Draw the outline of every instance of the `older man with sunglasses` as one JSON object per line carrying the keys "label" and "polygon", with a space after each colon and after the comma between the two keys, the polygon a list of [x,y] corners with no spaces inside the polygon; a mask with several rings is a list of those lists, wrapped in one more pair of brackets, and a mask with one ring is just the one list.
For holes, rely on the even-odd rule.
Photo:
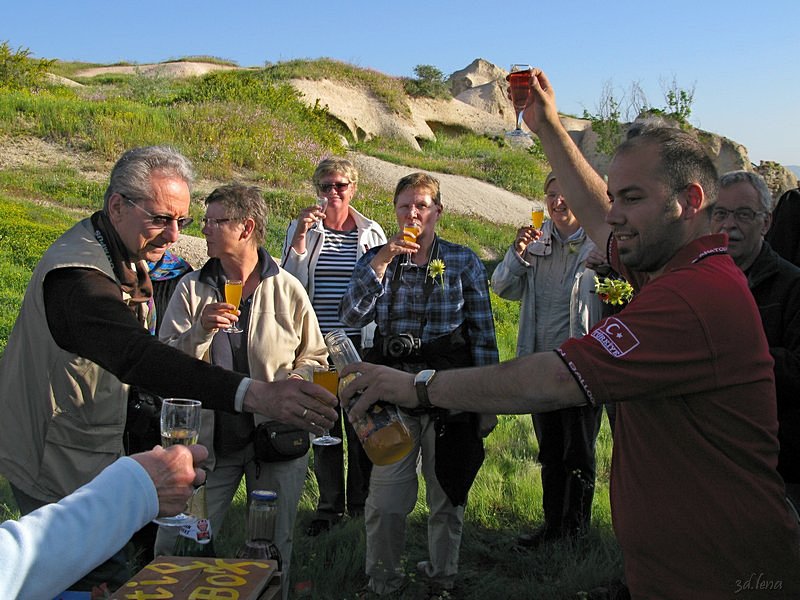
{"label": "older man with sunglasses", "polygon": [[[69,229],[46,251],[33,272],[0,366],[0,411],[4,416],[0,447],[0,472],[7,478],[22,515],[64,497],[86,483],[123,454],[122,433],[125,425],[128,384],[135,384],[159,395],[200,399],[205,407],[228,411],[260,413],[272,419],[288,422],[319,434],[333,423],[335,397],[314,384],[300,381],[260,382],[206,363],[161,343],[149,333],[155,316],[152,289],[145,261],[157,261],[178,238],[181,230],[189,224],[190,187],[193,177],[190,162],[176,151],[165,147],[145,147],[127,151],[113,168],[102,209]],[[74,588],[86,590],[105,582],[111,587],[123,583],[129,576],[126,556],[119,555]]]}

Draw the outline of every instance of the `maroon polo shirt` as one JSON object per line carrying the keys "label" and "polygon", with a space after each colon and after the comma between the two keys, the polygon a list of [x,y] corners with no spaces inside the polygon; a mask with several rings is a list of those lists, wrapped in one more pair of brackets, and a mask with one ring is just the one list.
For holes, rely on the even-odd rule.
{"label": "maroon polo shirt", "polygon": [[678,251],[661,275],[649,282],[621,266],[614,242],[609,248],[613,266],[635,286],[635,297],[623,311],[598,323],[585,338],[567,340],[558,351],[591,402],[618,402],[611,477],[611,502],[615,532],[623,551],[627,583],[635,597],[674,598],[742,598],[756,580],[785,592],[800,593],[800,534],[784,503],[783,484],[777,472],[777,419],[772,363],[759,315],[742,273],[726,253],[726,236],[716,235],[697,239]]}

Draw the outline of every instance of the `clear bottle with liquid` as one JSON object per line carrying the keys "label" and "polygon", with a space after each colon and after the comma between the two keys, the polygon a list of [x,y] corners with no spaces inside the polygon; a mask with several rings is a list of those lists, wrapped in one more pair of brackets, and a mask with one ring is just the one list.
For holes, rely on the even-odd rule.
{"label": "clear bottle with liquid", "polygon": [[[413,447],[413,439],[395,405],[383,402],[378,402],[369,408],[367,414],[352,425],[367,455],[375,465],[386,465],[395,463],[405,457]],[[324,338],[332,361],[340,373],[346,365],[362,361],[353,343],[341,328],[327,333]],[[339,384],[340,391],[359,375],[355,373],[344,377],[340,377]],[[350,401],[356,401],[358,396],[354,396]]]}
{"label": "clear bottle with liquid", "polygon": [[282,558],[279,550],[274,542],[276,517],[277,513],[277,492],[266,490],[253,490],[250,495],[250,503],[248,508],[247,531],[247,536],[244,544],[237,553],[236,558],[274,560],[278,563],[278,570],[282,569]]}
{"label": "clear bottle with liquid", "polygon": [[181,527],[174,546],[173,556],[216,557],[213,540],[211,523],[208,516],[206,497],[206,488],[203,484],[195,492],[190,500],[190,513],[197,517],[196,522]]}

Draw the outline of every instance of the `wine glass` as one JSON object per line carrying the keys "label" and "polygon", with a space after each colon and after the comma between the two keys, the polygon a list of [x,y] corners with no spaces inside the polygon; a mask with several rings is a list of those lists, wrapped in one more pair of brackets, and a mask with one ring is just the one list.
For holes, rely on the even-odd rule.
{"label": "wine glass", "polygon": [[[198,440],[201,414],[201,402],[196,400],[169,398],[163,400],[160,419],[160,424],[162,445],[165,449],[175,444],[188,445],[196,444]],[[165,526],[179,526],[190,525],[198,520],[196,516],[182,512],[174,516],[155,519],[155,523]]]}
{"label": "wine glass", "polygon": [[[413,223],[403,224],[403,240],[407,242],[416,243],[418,237],[422,230],[420,225]],[[409,265],[411,262],[411,253],[406,253],[402,264]]]}
{"label": "wine glass", "polygon": [[[225,298],[226,302],[235,306],[238,308],[240,304],[243,291],[243,282],[240,280],[229,280],[231,279],[225,281]],[[231,325],[225,329],[223,329],[224,332],[229,334],[242,333],[243,330],[238,327],[236,323],[231,323]]]}
{"label": "wine glass", "polygon": [[[323,366],[325,367],[316,367],[313,373],[313,383],[317,384],[324,388],[332,394],[337,395],[338,391],[338,374],[335,367]],[[326,430],[322,436],[315,437],[312,441],[313,445],[324,446],[336,445],[341,443],[341,438],[330,435]]]}
{"label": "wine glass", "polygon": [[528,133],[522,130],[522,115],[527,103],[530,89],[532,73],[532,67],[527,64],[515,64],[511,64],[511,69],[507,79],[510,85],[510,92],[516,115],[516,128],[504,134],[513,140],[522,140],[531,137]]}
{"label": "wine glass", "polygon": [[543,222],[544,214],[543,209],[531,209],[531,220],[533,228],[538,229],[536,230],[541,230]]}

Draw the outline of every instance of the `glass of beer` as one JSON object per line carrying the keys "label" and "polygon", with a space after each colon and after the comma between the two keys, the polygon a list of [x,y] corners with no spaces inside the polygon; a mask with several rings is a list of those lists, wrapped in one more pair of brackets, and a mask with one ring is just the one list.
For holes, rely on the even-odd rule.
{"label": "glass of beer", "polygon": [[[225,298],[226,302],[235,306],[238,308],[240,304],[243,291],[243,282],[240,280],[226,280],[225,285]],[[243,330],[238,327],[236,323],[231,323],[231,325],[222,331],[229,334],[242,333]]]}
{"label": "glass of beer", "polygon": [[[313,374],[313,383],[321,386],[334,395],[338,395],[338,382],[339,384],[338,374],[335,367],[316,367]],[[315,437],[312,441],[313,445],[323,446],[336,445],[341,443],[341,438],[329,435],[329,431],[325,431],[322,436]]]}
{"label": "glass of beer", "polygon": [[542,209],[531,209],[531,220],[533,228],[534,228],[540,231],[543,223],[544,213]]}
{"label": "glass of beer", "polygon": [[[163,400],[160,418],[160,425],[162,445],[165,448],[178,444],[186,446],[196,444],[198,440],[201,414],[201,402],[196,400],[169,398]],[[155,523],[165,526],[179,526],[190,525],[198,519],[194,516],[183,512],[174,516],[155,519]]]}
{"label": "glass of beer", "polygon": [[532,67],[527,64],[518,64],[516,63],[511,65],[510,73],[507,78],[509,83],[511,99],[516,113],[516,127],[513,131],[506,132],[506,136],[513,139],[531,138],[529,134],[522,130],[522,115],[527,103],[530,89],[532,73]]}

